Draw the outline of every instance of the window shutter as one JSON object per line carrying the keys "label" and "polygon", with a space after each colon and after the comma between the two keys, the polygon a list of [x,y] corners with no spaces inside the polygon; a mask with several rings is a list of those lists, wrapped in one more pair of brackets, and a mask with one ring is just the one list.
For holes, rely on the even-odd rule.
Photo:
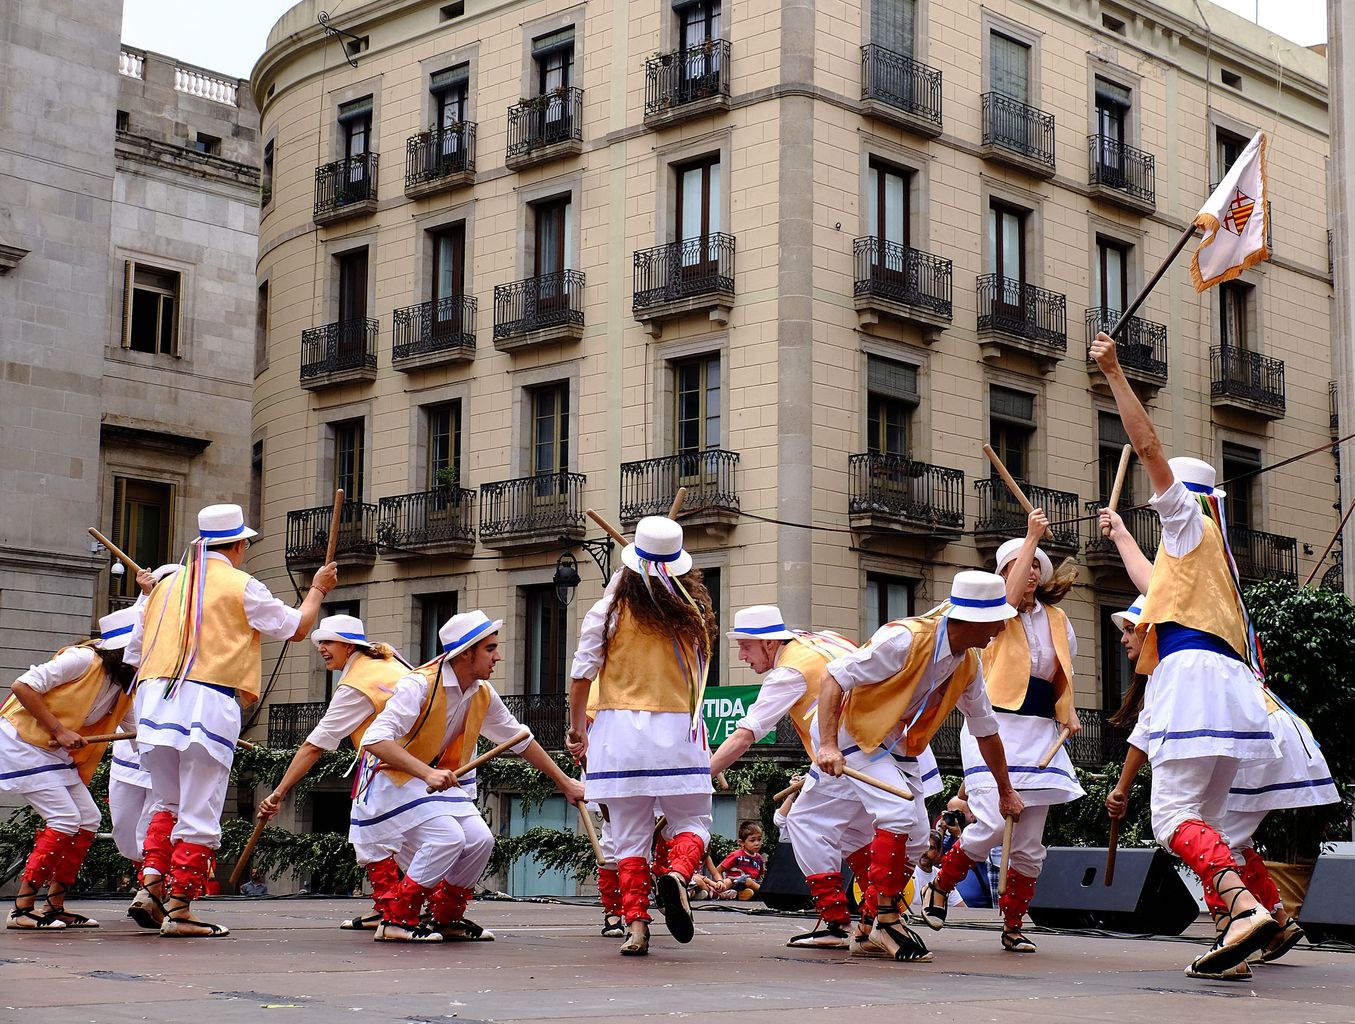
{"label": "window shutter", "polygon": [[448,89],[469,84],[469,63],[464,63],[451,68],[434,73],[430,78],[430,92],[436,93]]}
{"label": "window shutter", "polygon": [[130,342],[132,295],[132,289],[135,271],[135,264],[129,260],[124,260],[124,272],[121,335],[120,345],[124,349],[130,349]]}
{"label": "window shutter", "polygon": [[1034,396],[1029,394],[993,385],[990,390],[990,413],[996,419],[1034,426]]}
{"label": "window shutter", "polygon": [[916,367],[907,364],[871,357],[868,361],[868,390],[873,393],[917,404],[919,398]]}
{"label": "window shutter", "polygon": [[1097,77],[1095,81],[1095,93],[1097,101],[1126,108],[1131,106],[1132,96],[1129,89],[1116,83]]}
{"label": "window shutter", "polygon": [[909,57],[913,56],[915,23],[915,0],[871,0],[871,41],[887,50]]}
{"label": "window shutter", "polygon": [[[124,551],[128,550],[127,538],[124,534],[126,517],[125,512],[125,488],[126,482],[124,478],[114,476],[113,483],[112,522],[108,537]],[[109,593],[115,595],[123,595],[126,584],[122,581],[126,578],[110,574],[109,585]]]}
{"label": "window shutter", "polygon": [[373,100],[371,95],[340,105],[338,113],[338,122],[343,123],[372,115]]}
{"label": "window shutter", "polygon": [[563,49],[573,48],[574,42],[574,29],[573,26],[535,38],[532,42],[532,58],[537,59]]}
{"label": "window shutter", "polygon": [[1024,44],[995,32],[990,37],[991,78],[990,87],[992,91],[1024,103],[1029,103],[1029,65],[1030,47]]}

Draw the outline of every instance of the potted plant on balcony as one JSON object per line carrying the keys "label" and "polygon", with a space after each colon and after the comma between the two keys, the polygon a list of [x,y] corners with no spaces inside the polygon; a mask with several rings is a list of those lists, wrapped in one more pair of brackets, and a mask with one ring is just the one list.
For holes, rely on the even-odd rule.
{"label": "potted plant on balcony", "polygon": [[453,466],[443,466],[434,473],[432,489],[428,497],[426,517],[429,525],[446,525],[454,521],[459,512],[461,502],[458,470]]}

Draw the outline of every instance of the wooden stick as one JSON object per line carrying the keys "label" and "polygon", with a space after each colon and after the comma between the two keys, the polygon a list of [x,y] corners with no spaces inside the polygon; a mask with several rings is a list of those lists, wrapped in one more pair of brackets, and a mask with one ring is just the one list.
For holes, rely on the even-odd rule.
{"label": "wooden stick", "polygon": [[[455,772],[455,778],[460,779],[491,759],[504,753],[517,744],[532,736],[530,730],[524,727],[516,736],[476,757]],[[429,786],[426,790],[430,793],[436,792]]]}
{"label": "wooden stick", "polygon": [[258,745],[243,739],[237,739],[236,744],[237,747],[252,751],[258,749]]}
{"label": "wooden stick", "polygon": [[843,765],[843,774],[853,779],[901,798],[911,802],[915,796],[905,788],[892,785],[872,777],[849,766]]}
{"label": "wooden stick", "polygon": [[611,537],[615,541],[624,547],[629,544],[625,537],[601,516],[599,513],[592,509],[586,509],[586,515],[591,519]]}
{"label": "wooden stick", "polygon": [[229,884],[233,887],[237,886],[251,856],[267,824],[266,819],[258,819],[229,879]]}
{"label": "wooden stick", "polygon": [[1005,895],[1008,877],[1011,844],[1014,825],[1014,819],[1006,816],[1004,825],[1003,844],[998,883],[998,896]]}
{"label": "wooden stick", "polygon": [[1057,754],[1059,750],[1070,737],[1071,733],[1068,727],[1064,726],[1060,731],[1056,739],[1039,763],[1038,768],[1047,768]]}
{"label": "wooden stick", "polygon": [[1304,584],[1305,587],[1310,585],[1320,570],[1324,561],[1344,529],[1347,522],[1355,510],[1355,499],[1347,509],[1330,541],[1320,557],[1318,558],[1312,571]]}
{"label": "wooden stick", "polygon": [[684,504],[687,492],[686,486],[680,486],[677,491],[670,507],[668,518],[676,520]]}
{"label": "wooden stick", "polygon": [[725,776],[725,773],[722,771],[715,776],[715,781],[718,787],[722,791],[728,791],[730,786]]}
{"label": "wooden stick", "polygon": [[[1027,514],[1033,511],[1034,507],[993,449],[990,444],[983,444],[983,451],[1011,493]],[[1052,531],[1051,527],[1046,527],[1044,537],[1052,537]]]}
{"label": "wooden stick", "polygon": [[[133,740],[137,737],[135,732],[128,733],[117,732],[113,733],[96,734],[84,736],[86,743],[106,743],[127,740]],[[54,748],[61,745],[54,739],[48,740],[48,746]]]}
{"label": "wooden stick", "polygon": [[794,794],[799,793],[805,784],[805,779],[802,778],[798,781],[793,783],[781,791],[773,795],[773,802],[779,805],[787,798]]}
{"label": "wooden stick", "polygon": [[580,804],[578,810],[581,823],[592,847],[596,863],[599,868],[604,867],[606,862],[591,814]]}
{"label": "wooden stick", "polygon": [[88,533],[102,545],[131,571],[134,576],[144,570],[135,561],[110,540],[94,527],[88,528]]}
{"label": "wooden stick", "polygon": [[330,527],[325,557],[324,565],[334,561],[344,499],[344,489],[337,488],[334,495]]}
{"label": "wooden stick", "polygon": [[[1126,443],[1123,448],[1107,506],[1111,512],[1116,511],[1123,486],[1133,453],[1133,445]],[[1102,530],[1103,537],[1108,537],[1110,532],[1109,527]]]}
{"label": "wooden stick", "polygon": [[1113,884],[1118,844],[1121,825],[1121,819],[1111,819],[1110,833],[1104,877],[1104,885],[1110,888]]}

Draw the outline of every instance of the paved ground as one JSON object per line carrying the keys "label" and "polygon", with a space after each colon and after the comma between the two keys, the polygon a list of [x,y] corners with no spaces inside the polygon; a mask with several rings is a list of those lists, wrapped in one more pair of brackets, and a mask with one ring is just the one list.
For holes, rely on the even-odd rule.
{"label": "paved ground", "polygon": [[0,933],[0,1021],[232,1024],[247,1020],[297,1024],[362,1019],[416,1024],[605,1019],[608,1024],[663,1018],[766,1024],[789,1021],[896,1020],[937,1020],[1029,1024],[1101,1021],[1167,1023],[1204,1019],[1252,1024],[1355,1021],[1355,955],[1304,948],[1277,965],[1259,968],[1252,983],[1200,983],[1184,978],[1180,969],[1198,947],[1179,940],[1146,940],[1032,931],[1041,952],[1018,956],[1001,951],[989,911],[951,911],[957,925],[927,939],[938,956],[931,966],[848,960],[845,954],[786,950],[784,937],[805,927],[803,919],[727,909],[698,910],[698,936],[689,946],[677,946],[658,923],[649,959],[622,959],[614,941],[599,937],[597,906],[501,902],[476,903],[472,915],[499,935],[496,943],[413,947],[378,944],[334,926],[363,905],[350,899],[214,900],[201,906],[205,915],[232,927],[227,939],[171,941],[140,931],[121,914],[122,904],[81,902],[77,907],[105,921],[100,931],[37,934]]}

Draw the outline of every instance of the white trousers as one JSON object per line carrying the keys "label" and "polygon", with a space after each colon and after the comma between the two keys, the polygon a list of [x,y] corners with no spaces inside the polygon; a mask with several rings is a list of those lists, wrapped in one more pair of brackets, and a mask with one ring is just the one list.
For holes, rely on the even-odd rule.
{"label": "white trousers", "polygon": [[[783,834],[790,842],[798,865],[805,876],[841,871],[842,860],[873,841],[875,821],[855,794],[851,781],[843,777],[836,778],[818,773],[811,786],[798,796],[790,811]],[[926,847],[926,836],[921,831],[922,847],[915,852],[918,857]],[[913,842],[910,834],[909,854],[914,857]]]}
{"label": "white trousers", "polygon": [[1252,846],[1255,831],[1259,828],[1269,811],[1265,809],[1249,810],[1236,810],[1229,808],[1224,811],[1217,827],[1225,836],[1231,851],[1238,854]]}
{"label": "white trousers", "polygon": [[857,750],[845,755],[846,764],[856,770],[895,787],[905,788],[915,796],[909,801],[863,782],[853,779],[846,779],[854,797],[871,817],[874,828],[908,836],[910,858],[916,848],[918,855],[926,848],[929,831],[921,780],[916,761],[901,763],[888,754],[881,756],[882,749],[868,754]]}
{"label": "white trousers", "polygon": [[173,841],[191,842],[214,849],[219,846],[221,835],[221,818],[231,770],[200,744],[193,744],[182,750],[173,747],[142,744],[141,749],[142,767],[150,773],[154,787],[152,813],[163,810],[174,814],[178,818],[172,834]]}
{"label": "white trousers", "polygon": [[[961,842],[964,852],[970,859],[981,862],[986,860],[994,847],[1001,845],[1005,827],[1005,820],[999,810],[999,798],[996,789],[987,788],[970,793],[968,806],[977,819],[962,830]],[[1049,806],[1025,806],[1020,819],[1013,826],[1011,846],[1008,856],[1011,868],[1030,878],[1038,877],[1046,856],[1046,848],[1042,840]]]}
{"label": "white trousers", "polygon": [[610,797],[603,802],[608,814],[612,851],[617,861],[632,857],[649,858],[652,852],[655,820],[660,814],[667,818],[662,837],[670,840],[680,833],[690,832],[699,836],[704,844],[709,845],[711,822],[711,793],[689,793],[679,795]]}
{"label": "white trousers", "polygon": [[405,874],[423,887],[429,889],[444,881],[453,886],[472,888],[482,875],[494,849],[494,837],[479,814],[460,817],[447,814],[431,818],[411,828],[406,842],[396,857],[397,863],[407,862]]}
{"label": "white trousers", "polygon": [[138,862],[142,860],[145,836],[153,810],[154,801],[150,790],[116,778],[109,778],[108,795],[113,837],[120,854],[130,861]]}
{"label": "white trousers", "polygon": [[47,827],[67,835],[76,835],[80,830],[96,831],[101,821],[100,811],[88,789],[80,780],[76,772],[60,772],[61,776],[69,776],[75,781],[69,786],[56,785],[23,791],[22,795],[44,821]]}
{"label": "white trousers", "polygon": [[1224,821],[1229,792],[1240,765],[1239,759],[1228,757],[1198,757],[1187,759],[1174,759],[1153,766],[1151,788],[1151,813],[1153,834],[1159,843],[1169,851],[1172,836],[1182,823],[1189,820],[1200,820],[1220,831],[1225,843],[1229,842]]}

